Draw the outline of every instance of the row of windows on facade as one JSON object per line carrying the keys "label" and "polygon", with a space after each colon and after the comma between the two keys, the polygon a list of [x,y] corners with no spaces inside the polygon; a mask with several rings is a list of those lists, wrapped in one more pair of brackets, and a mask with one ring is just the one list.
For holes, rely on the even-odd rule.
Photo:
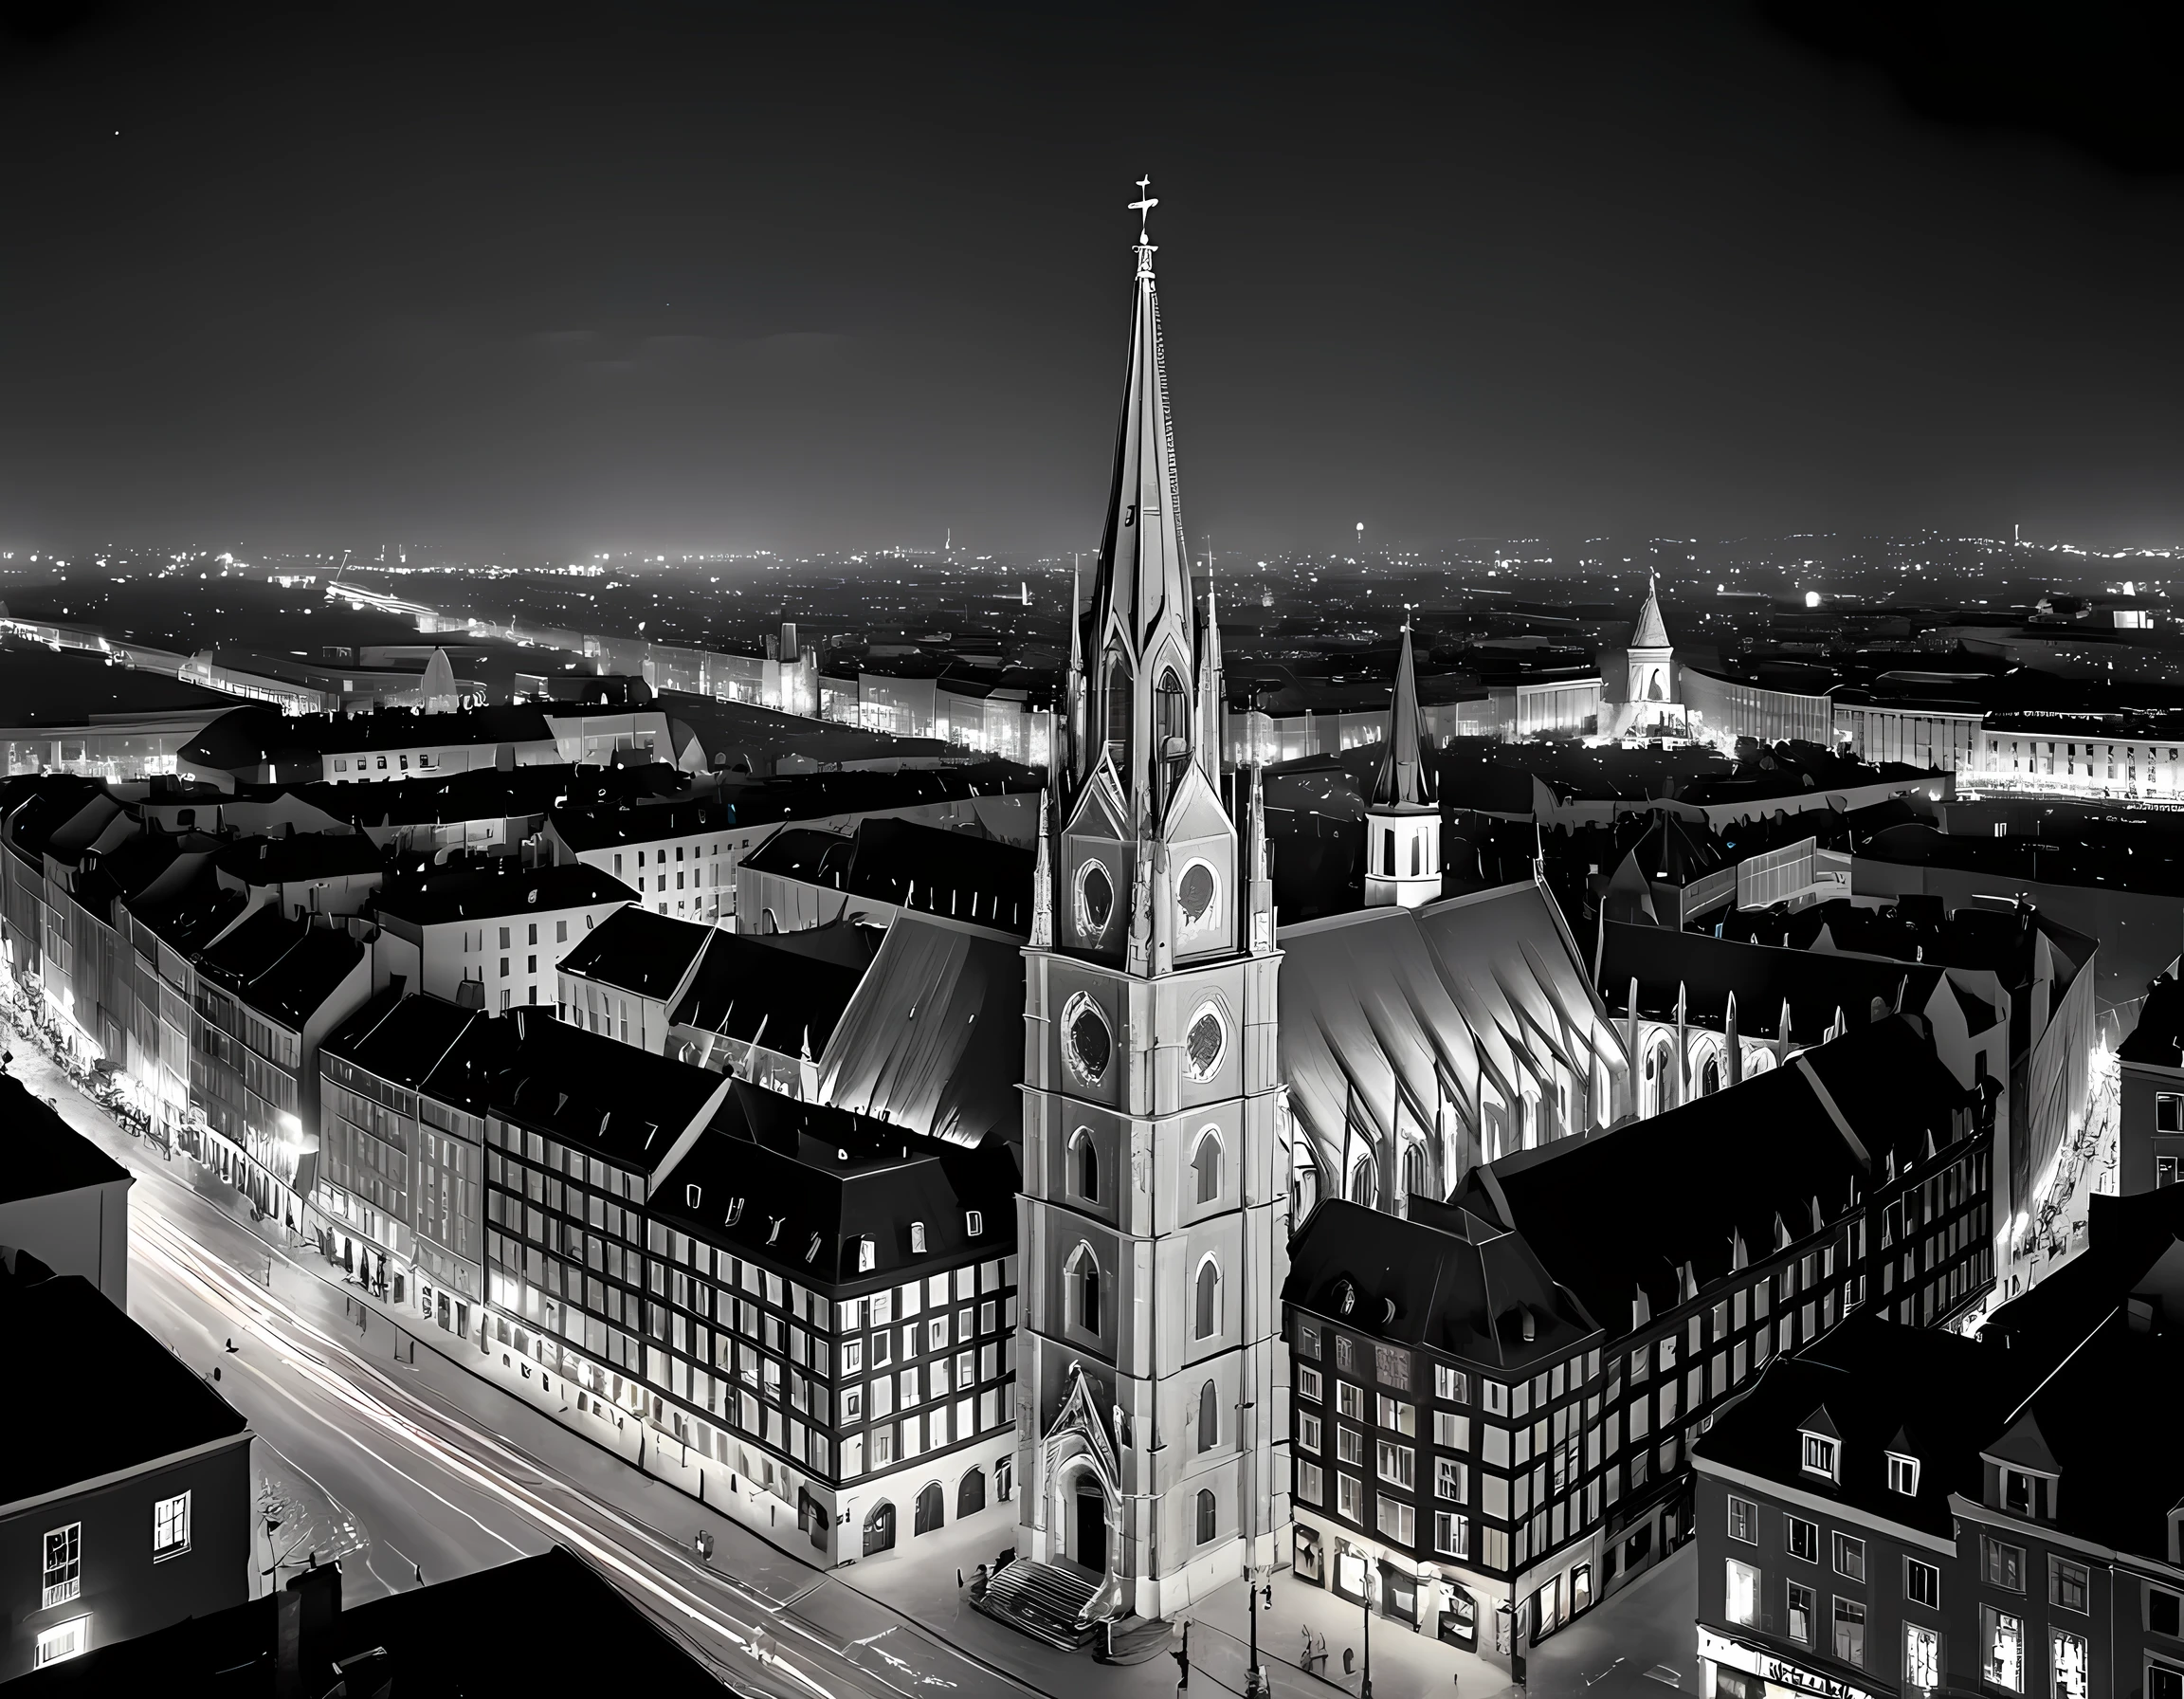
{"label": "row of windows on facade", "polygon": [[[1090,1242],[1081,1240],[1065,1261],[1064,1277],[1070,1306],[1069,1321],[1085,1336],[1100,1337],[1106,1315],[1105,1278]],[[1192,1338],[1201,1341],[1218,1338],[1222,1332],[1221,1274],[1216,1254],[1208,1251],[1201,1258],[1192,1279]]]}
{"label": "row of windows on facade", "polygon": [[[1780,1633],[1795,1644],[1819,1645],[1821,1588],[1830,1604],[1826,1650],[1854,1668],[1866,1666],[1866,1626],[1872,1584],[1866,1539],[1837,1531],[1829,1539],[1825,1575],[1820,1527],[1813,1521],[1785,1513],[1783,1556],[1801,1566],[1781,1576],[1781,1617],[1774,1618],[1765,1573],[1756,1561],[1725,1558],[1724,1615],[1729,1625]],[[1983,1600],[1979,1605],[1981,1677],[2006,1692],[2027,1692],[2027,1620],[2020,1606]],[[2061,1699],[2085,1699],[2087,1642],[2084,1634],[2058,1623],[2049,1630],[2049,1690]],[[1932,1689],[1941,1684],[1943,1632],[1938,1624],[1904,1621],[1902,1674],[1905,1684]],[[2027,1550],[1993,1536],[1980,1537],[1980,1580],[1993,1591],[2020,1596],[2028,1592]],[[2088,1616],[2091,1597],[2090,1567],[2060,1554],[2048,1555],[2047,1602],[2059,1615]],[[1901,1578],[1902,1606],[1940,1615],[1942,1578],[1938,1564],[1904,1553]],[[2184,1595],[2149,1581],[2143,1585],[2144,1626],[2149,1634],[2184,1636]],[[1757,1504],[1732,1494],[1725,1503],[1729,1540],[1756,1547],[1760,1544]],[[1807,1471],[1831,1475],[1838,1464],[1832,1440],[1807,1434],[1802,1455]],[[1915,1493],[1919,1462],[1892,1452],[1887,1460],[1891,1490]],[[1833,1591],[1846,1584],[1863,1589],[1854,1597]]]}
{"label": "row of windows on facade", "polygon": [[[411,753],[398,753],[392,758],[397,764],[390,768],[390,756],[382,754],[375,757],[360,756],[351,758],[336,757],[333,761],[334,771],[338,774],[375,772],[408,772],[411,766]],[[416,768],[420,771],[434,771],[439,765],[431,752],[415,752]]]}
{"label": "row of windows on facade", "polygon": [[[1190,1164],[1193,1181],[1194,1201],[1203,1204],[1217,1201],[1221,1195],[1224,1165],[1224,1146],[1219,1127],[1210,1124],[1201,1128],[1193,1144]],[[1078,1197],[1096,1204],[1103,1199],[1101,1187],[1102,1167],[1096,1140],[1090,1128],[1082,1125],[1073,1130],[1067,1142],[1071,1179]]]}

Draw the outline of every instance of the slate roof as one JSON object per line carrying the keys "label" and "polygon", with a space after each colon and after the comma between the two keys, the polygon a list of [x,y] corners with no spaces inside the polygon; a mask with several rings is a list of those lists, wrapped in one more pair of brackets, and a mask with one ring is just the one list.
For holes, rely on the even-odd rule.
{"label": "slate roof", "polygon": [[250,886],[381,873],[385,864],[380,850],[367,837],[353,832],[306,832],[288,836],[246,838],[229,843],[217,853],[214,863],[222,872]]}
{"label": "slate roof", "polygon": [[1423,1124],[1433,1125],[1443,1078],[1454,1083],[1460,1100],[1475,1103],[1482,1072],[1516,1102],[1523,1052],[1562,1056],[1576,1072],[1590,1072],[1594,1054],[1623,1062],[1621,1041],[1607,1022],[1549,894],[1530,881],[1410,908],[1373,908],[1281,928],[1278,941],[1286,956],[1279,981],[1280,1053],[1298,1119],[1324,1149],[1338,1149],[1350,1112],[1369,1121],[1383,1140],[1392,1138],[1398,1092]]}
{"label": "slate roof", "polygon": [[746,868],[894,904],[1028,935],[1030,922],[1034,851],[964,831],[953,831],[899,819],[864,819],[849,836],[792,827],[780,830],[743,859]]}
{"label": "slate roof", "polygon": [[[1562,1360],[1598,1341],[1601,1330],[1574,1294],[1556,1283],[1521,1236],[1460,1208],[1413,1198],[1410,1217],[1396,1217],[1338,1197],[1317,1203],[1290,1245],[1290,1271],[1282,1291],[1283,1302],[1370,1337],[1427,1348],[1520,1375]],[[1533,1324],[1534,1339],[1523,1338],[1527,1316]]]}
{"label": "slate roof", "polygon": [[[1951,1540],[1956,1531],[1949,1502],[1953,1491],[1979,1498],[1983,1489],[1980,1449],[2034,1376],[2027,1360],[1951,1331],[1903,1325],[1870,1311],[1854,1315],[1803,1351],[1773,1361],[1743,1397],[1720,1413],[1692,1450],[1696,1462],[1722,1465],[1929,1535]],[[1818,1430],[1821,1412],[1842,1443],[1836,1483],[1803,1471],[1800,1431]],[[1891,1451],[1914,1456],[1920,1465],[1916,1495],[1891,1489],[1886,1458]]]}
{"label": "slate roof", "polygon": [[[654,1190],[651,1208],[655,1216],[798,1279],[842,1295],[896,1285],[921,1270],[1013,1253],[1017,1175],[1014,1160],[1001,1140],[974,1151],[929,1140],[849,1112],[788,1099],[737,1080],[714,1122]],[[857,1267],[861,1238],[872,1242],[875,1265],[867,1271]],[[923,1224],[925,1251],[912,1250],[912,1223]],[[966,1213],[980,1211],[982,1233],[972,1237]]]}
{"label": "slate roof", "polygon": [[558,972],[656,999],[670,997],[683,984],[692,965],[716,937],[725,937],[713,927],[659,915],[634,904],[615,910],[573,946],[559,963]]}
{"label": "slate roof", "polygon": [[342,1059],[406,1088],[420,1089],[471,1032],[490,1019],[482,1010],[465,1009],[441,998],[391,987],[381,990],[322,1041],[320,1054]]}
{"label": "slate roof", "polygon": [[515,1028],[515,1040],[482,1092],[493,1113],[556,1137],[589,1153],[648,1172],[666,1158],[675,1141],[704,1115],[726,1083],[722,1077],[683,1062],[653,1054],[555,1018],[551,1010],[518,1008],[502,1018]]}
{"label": "slate roof", "polygon": [[14,1202],[128,1179],[128,1171],[73,1127],[16,1077],[0,1074],[0,1142],[4,1142],[8,1159],[0,1167],[0,1202]]}
{"label": "slate roof", "polygon": [[581,863],[551,867],[524,867],[510,855],[390,878],[373,900],[376,912],[422,925],[635,901],[637,893],[625,884]]}
{"label": "slate roof", "polygon": [[[1632,1326],[1633,1298],[1642,1287],[1655,1314],[1683,1302],[1681,1271],[1687,1264],[1701,1290],[1733,1273],[1732,1236],[1740,1236],[1750,1262],[1774,1254],[1779,1219],[1794,1243],[1819,1231],[1813,1214],[1833,1220],[1847,1209],[1853,1186],[1866,1191],[1891,1150],[1902,1163],[1922,1154],[1929,1129],[1938,1147],[1952,1142],[1972,1100],[1908,1020],[1894,1018],[1870,1025],[1711,1096],[1583,1140],[1563,1140],[1509,1156],[1468,1177],[1453,1201],[1521,1232],[1554,1277],[1569,1286],[1615,1338]],[[1834,1119],[1838,1109],[1863,1148],[1854,1148]]]}
{"label": "slate roof", "polygon": [[1606,921],[1598,974],[1598,991],[1611,1016],[1628,1016],[1630,981],[1637,978],[1641,1018],[1673,1021],[1679,986],[1684,989],[1687,1022],[1703,1029],[1722,1031],[1729,996],[1736,997],[1739,1033],[1776,1038],[1786,1000],[1791,1014],[1789,1039],[1800,1047],[1821,1043],[1840,1010],[1851,1029],[1868,1024],[1875,997],[1891,1013],[1899,1005],[1913,1014],[1922,1010],[1945,973],[1937,965],[1873,961],[1863,958],[1799,951],[1652,925]]}
{"label": "slate roof", "polygon": [[897,917],[819,1054],[819,1087],[824,1100],[950,1142],[975,1145],[994,1129],[1020,1123],[1023,1055],[1024,965],[1018,946],[937,918],[907,912]]}
{"label": "slate roof", "polygon": [[738,822],[736,813],[718,800],[693,800],[612,808],[555,807],[549,817],[559,837],[574,850],[582,851],[731,830]]}
{"label": "slate roof", "polygon": [[[824,1051],[842,1014],[863,980],[869,957],[856,966],[796,946],[815,934],[745,935],[709,929],[703,933],[704,954],[682,998],[669,1013],[670,1023],[711,1032],[745,1045],[760,1042],[790,1054],[801,1054],[807,1032],[814,1059]],[[825,928],[825,934],[863,929]]]}
{"label": "slate roof", "polygon": [[30,1270],[21,1262],[13,1274],[0,1278],[0,1352],[16,1363],[65,1361],[70,1384],[81,1400],[69,1409],[69,1444],[53,1444],[50,1413],[39,1399],[10,1398],[0,1409],[0,1507],[68,1489],[80,1482],[137,1467],[246,1432],[245,1418],[196,1374],[81,1276],[26,1277]]}

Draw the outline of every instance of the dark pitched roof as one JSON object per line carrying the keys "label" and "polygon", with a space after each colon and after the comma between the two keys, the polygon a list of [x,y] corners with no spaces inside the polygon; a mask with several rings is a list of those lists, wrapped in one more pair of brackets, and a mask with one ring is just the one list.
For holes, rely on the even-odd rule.
{"label": "dark pitched roof", "polygon": [[[1950,1493],[1982,1494],[1981,1448],[2029,1381],[2029,1363],[2013,1354],[1946,1330],[1904,1326],[1869,1312],[1852,1317],[1806,1350],[1772,1362],[1744,1396],[1720,1414],[1694,1448],[1694,1457],[1819,1496],[1934,1537],[1954,1537]],[[1815,1411],[1823,1411],[1841,1443],[1836,1482],[1804,1471],[1799,1433],[1815,1426]],[[1907,1495],[1890,1489],[1886,1455],[1903,1452],[1920,1462],[1917,1494]]]}
{"label": "dark pitched roof", "polygon": [[683,980],[692,964],[714,938],[727,936],[709,926],[655,914],[639,904],[617,909],[583,937],[560,960],[558,972],[655,998],[670,996]]}
{"label": "dark pitched roof", "polygon": [[223,848],[214,858],[220,871],[249,886],[346,877],[381,872],[385,864],[380,850],[367,837],[352,832],[309,832],[284,837],[264,837],[238,840]]}
{"label": "dark pitched roof", "polygon": [[[1683,1301],[1682,1270],[1688,1266],[1701,1291],[1732,1274],[1734,1234],[1753,1262],[1774,1253],[1778,1219],[1796,1242],[1818,1231],[1813,1205],[1829,1220],[1847,1209],[1853,1186],[1865,1190],[1887,1152],[1902,1162],[1922,1154],[1929,1128],[1938,1146],[1953,1142],[1960,1114],[1969,1125],[1969,1097],[1908,1020],[1894,1018],[1854,1032],[1712,1096],[1584,1140],[1562,1140],[1505,1158],[1467,1178],[1456,1201],[1517,1229],[1557,1280],[1571,1287],[1614,1338],[1632,1325],[1633,1296],[1643,1287],[1656,1314]],[[1855,1150],[1834,1119],[1838,1109],[1865,1149]]]}
{"label": "dark pitched roof", "polygon": [[248,904],[244,892],[218,886],[209,867],[187,890],[156,903],[131,905],[131,914],[160,940],[185,956],[193,955],[233,923]]}
{"label": "dark pitched roof", "polygon": [[255,1010],[284,1026],[300,1029],[366,957],[365,945],[345,929],[284,918],[275,907],[260,908],[200,957],[200,975],[225,987]]}
{"label": "dark pitched roof", "polygon": [[1799,1045],[1818,1044],[1832,1027],[1838,1009],[1851,1029],[1868,1024],[1876,997],[1888,1013],[1901,1006],[1913,1014],[1922,1009],[1944,971],[1937,965],[1875,961],[1865,958],[1798,951],[1665,927],[1610,921],[1606,923],[1598,976],[1599,992],[1611,1015],[1628,1015],[1630,981],[1637,978],[1641,1017],[1673,1021],[1680,985],[1685,992],[1686,1017],[1692,1024],[1718,1031],[1724,1026],[1728,998],[1735,996],[1740,1034],[1777,1036],[1785,1001],[1791,1011],[1791,1041]]}
{"label": "dark pitched roof", "polygon": [[409,1089],[421,1089],[474,1029],[485,1025],[490,1019],[482,1010],[466,1009],[433,996],[412,994],[391,987],[382,990],[327,1036],[320,1046],[321,1055],[338,1058]]}
{"label": "dark pitched roof", "polygon": [[[553,1653],[554,1675],[583,1690],[636,1690],[658,1699],[717,1699],[725,1690],[718,1679],[604,1576],[564,1547],[340,1609],[316,1653],[323,1680],[301,1690],[316,1693],[333,1686],[335,1664],[384,1648],[400,1699],[481,1699],[521,1692],[537,1686],[536,1672],[513,1668],[507,1647],[479,1624],[529,1619],[581,1625],[581,1631],[563,1635]],[[216,1699],[272,1699],[277,1691],[277,1599],[268,1596],[140,1636],[96,1646],[89,1653],[20,1677],[26,1696],[193,1690]]]}
{"label": "dark pitched roof", "polygon": [[1561,1360],[1599,1338],[1600,1329],[1573,1292],[1556,1282],[1521,1236],[1460,1208],[1412,1198],[1410,1217],[1397,1217],[1335,1197],[1317,1204],[1293,1241],[1283,1301],[1368,1336],[1434,1350],[1519,1375]]}
{"label": "dark pitched roof", "polygon": [[[703,928],[704,954],[686,991],[670,1014],[670,1023],[718,1034],[740,1044],[754,1044],[763,1038],[768,1048],[800,1055],[807,1037],[814,1059],[824,1052],[838,1021],[864,978],[867,962],[854,966],[795,946],[814,934],[746,935]],[[846,941],[858,942],[866,928],[823,928],[827,936],[846,935]]]}
{"label": "dark pitched roof", "polygon": [[829,1035],[820,1058],[820,1089],[825,1100],[953,1143],[976,1144],[996,1127],[1017,1124],[1022,1111],[1024,957],[1016,945],[945,921],[907,912],[898,916]]}
{"label": "dark pitched roof", "polygon": [[242,1415],[88,1282],[73,1275],[24,1280],[20,1265],[15,1275],[0,1281],[0,1352],[18,1363],[65,1360],[72,1392],[68,1445],[53,1444],[49,1413],[36,1399],[11,1398],[0,1410],[0,1506],[40,1496],[117,1471],[139,1466],[247,1431]]}
{"label": "dark pitched roof", "polygon": [[555,807],[550,821],[562,840],[576,851],[731,830],[737,822],[737,813],[719,801],[708,799],[610,808],[584,807]]}
{"label": "dark pitched roof", "polygon": [[2124,1061],[2171,1068],[2184,1067],[2184,986],[2164,974],[2149,987],[2131,1034],[2120,1045],[2119,1055]]}
{"label": "dark pitched roof", "polygon": [[5,1141],[8,1160],[0,1166],[0,1203],[51,1196],[129,1178],[127,1170],[72,1127],[58,1113],[11,1075],[0,1075],[0,1139]]}
{"label": "dark pitched roof", "polygon": [[647,1172],[667,1156],[676,1139],[700,1119],[725,1084],[723,1077],[681,1061],[656,1055],[554,1018],[551,1011],[518,1009],[501,1018],[515,1025],[516,1042],[483,1094],[493,1112],[596,1154]]}
{"label": "dark pitched roof", "polygon": [[964,831],[952,831],[899,819],[864,819],[849,836],[793,828],[783,829],[749,853],[744,867],[937,915],[1028,934],[1034,851]]}
{"label": "dark pitched roof", "polygon": [[[714,1122],[653,1193],[652,1213],[677,1226],[811,1284],[848,1291],[897,1284],[919,1270],[962,1260],[1008,1255],[1014,1251],[1015,1164],[1003,1141],[972,1151],[931,1141],[846,1111],[788,1099],[738,1081]],[[860,1241],[870,1241],[874,1261],[870,1270],[858,1268]],[[913,1224],[923,1227],[924,1251],[913,1250]],[[980,1234],[969,1233],[968,1211],[980,1213]]]}
{"label": "dark pitched roof", "polygon": [[587,866],[523,867],[511,856],[410,872],[384,885],[373,902],[379,913],[422,925],[631,901],[637,896],[629,886]]}

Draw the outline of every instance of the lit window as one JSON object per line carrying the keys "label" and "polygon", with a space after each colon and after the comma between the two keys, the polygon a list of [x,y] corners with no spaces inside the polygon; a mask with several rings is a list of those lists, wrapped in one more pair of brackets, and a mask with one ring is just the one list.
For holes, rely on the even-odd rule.
{"label": "lit window", "polygon": [[1906,1624],[1904,1630],[1904,1682],[1907,1687],[1932,1690],[1940,1684],[1940,1635],[1937,1630],[1918,1624]]}
{"label": "lit window", "polygon": [[81,1595],[81,1523],[73,1523],[45,1535],[42,1608],[49,1608],[74,1600]]}
{"label": "lit window", "polygon": [[1754,1627],[1757,1621],[1759,1573],[1753,1565],[1735,1560],[1727,1560],[1725,1565],[1725,1615],[1727,1622],[1734,1626]]}
{"label": "lit window", "polygon": [[2024,1692],[2024,1627],[2023,1618],[1984,1604],[1980,1608],[1980,1674],[1986,1682],[2008,1692]]}
{"label": "lit window", "polygon": [[76,1657],[88,1649],[89,1616],[80,1616],[40,1632],[36,1640],[35,1666],[40,1667]]}
{"label": "lit window", "polygon": [[187,1491],[155,1503],[153,1550],[155,1561],[188,1552],[191,1544],[191,1494]]}

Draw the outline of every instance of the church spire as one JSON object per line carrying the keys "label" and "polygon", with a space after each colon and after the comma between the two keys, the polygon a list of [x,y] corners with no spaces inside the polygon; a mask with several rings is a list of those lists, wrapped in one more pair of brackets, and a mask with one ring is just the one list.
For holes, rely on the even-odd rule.
{"label": "church spire", "polygon": [[1130,207],[1140,213],[1127,375],[1107,516],[1084,631],[1092,728],[1087,767],[1108,758],[1139,826],[1156,816],[1193,740],[1195,615],[1179,509],[1178,487],[1151,244],[1144,220],[1156,202],[1141,178],[1141,197]]}
{"label": "church spire", "polygon": [[1208,591],[1198,653],[1198,718],[1197,740],[1199,762],[1210,782],[1218,790],[1227,750],[1225,688],[1211,553],[1209,549],[1207,559]]}
{"label": "church spire", "polygon": [[1658,596],[1657,575],[1649,572],[1648,593],[1628,647],[1635,650],[1666,650],[1673,647],[1661,612]]}
{"label": "church spire", "polygon": [[1423,723],[1417,699],[1410,624],[1406,616],[1392,695],[1389,736],[1368,800],[1374,806],[1419,806],[1432,803],[1435,788],[1431,766],[1425,758],[1422,736]]}

